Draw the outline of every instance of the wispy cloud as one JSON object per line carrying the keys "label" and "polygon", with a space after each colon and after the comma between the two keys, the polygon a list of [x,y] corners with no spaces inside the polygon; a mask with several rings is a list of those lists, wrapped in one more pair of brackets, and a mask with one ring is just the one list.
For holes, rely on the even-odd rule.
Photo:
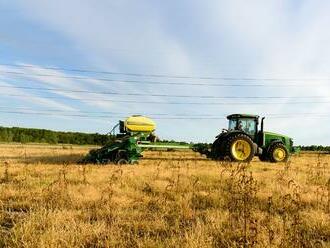
{"label": "wispy cloud", "polygon": [[[75,59],[74,64],[95,69],[127,72],[222,76],[241,77],[248,76],[264,78],[328,78],[330,65],[330,34],[328,30],[330,22],[329,10],[330,4],[326,2],[310,0],[302,1],[255,0],[251,1],[238,0],[176,1],[141,1],[137,2],[126,0],[118,2],[108,1],[48,1],[37,0],[26,2],[13,1],[12,5],[21,10],[24,20],[34,24],[50,33],[55,33],[70,43],[74,55],[79,53],[84,60]],[[175,86],[140,85],[102,82],[94,79],[79,80],[26,75],[22,80],[38,82],[40,85],[67,89],[102,90],[120,92],[132,92],[202,95],[235,96],[252,95],[267,96],[271,95],[284,96],[322,95],[330,97],[330,84],[326,81],[320,82],[314,87],[306,87],[314,81],[297,81],[302,87],[262,87],[258,88]],[[64,105],[75,109],[91,108],[124,112],[206,113],[220,115],[235,112],[264,113],[328,112],[326,104],[312,104],[290,105],[285,103],[276,105],[190,106],[131,104],[117,104],[106,101],[116,97],[88,94],[88,96],[100,100],[91,102],[84,100],[87,94],[55,91],[50,94],[81,100],[80,104]],[[327,127],[326,121],[306,117],[306,119],[269,120],[266,127],[295,136],[299,143],[328,143],[330,136],[322,135]],[[225,121],[202,121],[179,122],[159,120],[159,132],[162,137],[192,140],[212,140]],[[18,60],[33,66],[20,70],[30,74],[46,73],[61,76],[69,76],[73,73],[40,68],[46,64],[42,60],[32,63],[30,57]],[[158,99],[150,96],[136,100],[145,100],[170,101],[164,98]],[[67,60],[55,61],[54,65],[69,65]],[[54,58],[57,54],[49,50],[46,54]],[[177,79],[161,79],[169,82],[184,81]],[[36,30],[40,37],[44,36],[41,31]],[[311,141],[310,136],[318,137]],[[115,77],[122,80],[127,77]],[[124,98],[133,100],[132,96]],[[185,126],[184,130],[177,126]],[[265,83],[279,83],[266,81]],[[195,80],[183,80],[189,82]]]}
{"label": "wispy cloud", "polygon": [[[2,96],[3,98],[16,99],[20,102],[22,102],[22,106],[23,105],[27,103],[33,104],[37,106],[45,107],[56,108],[60,110],[68,110],[73,111],[76,109],[72,107],[54,100],[46,99],[41,96],[40,96],[20,90],[21,89],[11,88],[17,86],[17,85],[13,83],[9,83],[13,80],[13,77],[9,77],[3,74],[2,73],[0,80],[0,85],[3,86],[7,86],[2,88],[1,87]],[[0,66],[0,69],[6,68],[4,66]]]}

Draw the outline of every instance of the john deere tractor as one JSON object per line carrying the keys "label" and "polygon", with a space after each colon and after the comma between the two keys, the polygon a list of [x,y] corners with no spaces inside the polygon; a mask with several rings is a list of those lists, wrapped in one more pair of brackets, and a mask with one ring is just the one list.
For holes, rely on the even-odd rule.
{"label": "john deere tractor", "polygon": [[241,114],[234,114],[227,116],[229,123],[228,129],[224,129],[216,138],[216,139],[209,149],[201,147],[195,149],[211,158],[215,160],[224,160],[229,159],[230,161],[245,162],[250,162],[254,156],[259,156],[261,161],[278,162],[286,162],[288,159],[291,153],[295,151],[292,138],[279,134],[264,131],[264,116],[261,120],[260,127],[259,126],[259,116],[255,115]]}

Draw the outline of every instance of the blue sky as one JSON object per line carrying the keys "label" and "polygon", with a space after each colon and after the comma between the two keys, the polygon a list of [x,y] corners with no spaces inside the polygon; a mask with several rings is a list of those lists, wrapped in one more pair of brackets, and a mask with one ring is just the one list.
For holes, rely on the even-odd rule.
{"label": "blue sky", "polygon": [[[161,138],[194,141],[211,142],[220,130],[227,125],[224,116],[231,113],[253,113],[266,116],[266,129],[271,130],[292,136],[297,144],[330,144],[329,120],[330,82],[322,79],[330,78],[330,14],[330,3],[318,0],[303,1],[259,0],[245,1],[241,0],[173,1],[135,1],[131,0],[113,1],[100,0],[96,1],[71,0],[45,1],[40,0],[22,1],[10,1],[0,0],[0,125],[45,128],[49,129],[106,133],[119,119],[132,113],[141,114],[168,114],[159,116],[157,133]],[[212,77],[292,79],[310,79],[314,80],[242,81],[140,77],[64,71],[50,68],[80,68],[89,70],[149,74],[182,75],[193,77]],[[259,87],[223,87],[205,86],[125,83],[119,80],[153,81],[171,83],[262,84],[267,86]],[[132,96],[89,94],[85,92],[41,91],[16,88],[11,86],[90,91],[147,94],[147,96]],[[192,96],[233,96],[237,97],[252,96],[281,96],[287,99],[199,99]],[[190,120],[174,119],[185,115],[213,115],[220,119],[199,118]],[[28,113],[52,110],[53,115],[11,114],[5,112],[21,112]],[[156,97],[152,94],[181,95],[191,95],[191,98]],[[223,103],[219,105],[184,105],[188,102]],[[327,98],[296,99],[302,96],[322,96]],[[300,113],[294,118],[277,118],[293,113]],[[163,102],[162,104],[145,104],[140,101]],[[96,78],[108,78],[119,82],[101,81]],[[136,101],[134,103],[119,103],[120,100]],[[69,78],[73,76],[83,76],[83,80]],[[24,67],[12,67],[4,64],[15,64]],[[313,103],[291,104],[296,101]],[[181,104],[167,104],[169,102],[180,102]],[[84,118],[72,115],[90,116]]]}

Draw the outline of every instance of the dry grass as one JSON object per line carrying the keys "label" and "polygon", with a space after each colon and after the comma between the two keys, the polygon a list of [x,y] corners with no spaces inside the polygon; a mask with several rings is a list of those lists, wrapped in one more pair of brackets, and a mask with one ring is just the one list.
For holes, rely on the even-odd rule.
{"label": "dry grass", "polygon": [[89,150],[85,147],[1,145],[0,150],[0,247],[330,247],[330,156],[311,154],[294,157],[286,164],[276,164],[262,163],[257,160],[250,164],[220,163],[209,161],[192,152],[145,152],[146,158],[139,165],[118,167],[114,165],[104,166],[77,166],[76,161]]}

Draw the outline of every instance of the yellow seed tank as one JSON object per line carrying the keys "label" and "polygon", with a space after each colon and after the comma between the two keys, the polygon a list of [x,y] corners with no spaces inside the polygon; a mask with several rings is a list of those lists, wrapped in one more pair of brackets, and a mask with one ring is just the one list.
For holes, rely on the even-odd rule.
{"label": "yellow seed tank", "polygon": [[125,125],[126,130],[130,132],[151,132],[155,131],[156,127],[156,123],[151,119],[147,117],[138,115],[134,115],[126,119],[124,123]]}

